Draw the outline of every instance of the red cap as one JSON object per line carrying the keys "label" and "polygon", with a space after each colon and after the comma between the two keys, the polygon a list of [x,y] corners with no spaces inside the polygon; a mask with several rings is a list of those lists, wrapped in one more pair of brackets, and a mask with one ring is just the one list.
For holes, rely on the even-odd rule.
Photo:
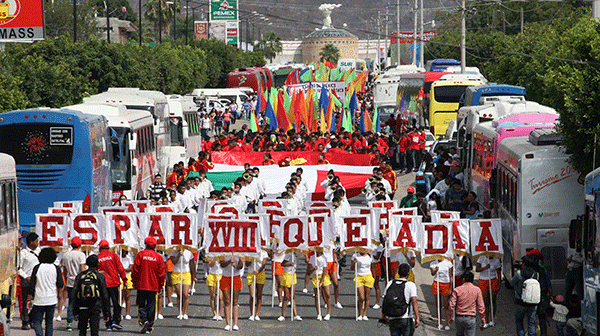
{"label": "red cap", "polygon": [[99,247],[102,248],[109,248],[109,244],[107,240],[102,240],[101,242],[100,240]]}
{"label": "red cap", "polygon": [[542,256],[541,255],[540,251],[536,249],[533,249],[525,253],[528,255],[533,255],[538,257]]}
{"label": "red cap", "polygon": [[80,246],[81,246],[82,242],[81,238],[77,236],[71,239],[71,246],[76,248]]}
{"label": "red cap", "polygon": [[144,241],[146,245],[148,245],[152,247],[156,247],[157,243],[156,239],[154,237],[150,236],[148,236]]}
{"label": "red cap", "polygon": [[407,188],[407,193],[414,193],[415,191],[415,189],[411,186]]}

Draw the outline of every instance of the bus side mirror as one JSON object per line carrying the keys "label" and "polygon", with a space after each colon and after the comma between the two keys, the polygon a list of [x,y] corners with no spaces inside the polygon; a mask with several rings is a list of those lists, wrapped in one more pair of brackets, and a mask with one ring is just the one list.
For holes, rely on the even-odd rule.
{"label": "bus side mirror", "polygon": [[132,162],[132,176],[136,176],[137,174],[137,168],[138,168],[137,166],[138,164],[136,159],[133,159]]}
{"label": "bus side mirror", "polygon": [[578,218],[576,219],[571,220],[569,228],[569,247],[573,249],[577,248],[576,247],[578,242],[581,242],[582,234],[582,229],[583,223],[582,219],[578,216]]}
{"label": "bus side mirror", "polygon": [[129,150],[134,151],[136,150],[137,146],[137,133],[133,132],[130,132],[128,140],[128,144]]}
{"label": "bus side mirror", "polygon": [[189,131],[188,126],[184,126],[183,128],[182,126],[182,131],[183,137],[184,139],[188,139],[189,135]]}

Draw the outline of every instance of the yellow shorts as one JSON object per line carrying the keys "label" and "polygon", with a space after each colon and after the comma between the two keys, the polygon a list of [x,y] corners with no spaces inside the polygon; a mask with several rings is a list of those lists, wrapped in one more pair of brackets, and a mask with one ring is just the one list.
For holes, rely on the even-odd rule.
{"label": "yellow shorts", "polygon": [[297,284],[297,278],[296,273],[291,274],[286,272],[284,272],[282,276],[281,282],[281,286],[283,287],[290,288],[292,287],[292,280],[294,285]]}
{"label": "yellow shorts", "polygon": [[180,280],[183,280],[183,285],[191,285],[192,281],[191,272],[180,273],[178,272],[173,272],[171,275],[172,284],[175,285],[179,285],[182,281]]}
{"label": "yellow shorts", "polygon": [[[262,285],[266,284],[266,274],[263,270],[256,275],[257,282],[255,283]],[[248,286],[252,286],[254,283],[255,274],[253,273],[249,273],[247,276],[247,282]]]}
{"label": "yellow shorts", "polygon": [[[321,280],[321,275],[318,276],[318,280],[316,275],[313,275],[312,280],[313,287],[316,288],[318,287],[318,284]],[[328,274],[325,274],[325,277],[323,281],[323,286],[327,286],[331,285],[331,283],[330,278]]]}
{"label": "yellow shorts", "polygon": [[369,288],[373,288],[374,284],[374,278],[371,273],[366,275],[359,275],[353,279],[356,284],[356,288],[360,287],[365,286]]}
{"label": "yellow shorts", "polygon": [[213,274],[209,274],[206,280],[206,283],[208,287],[217,287],[222,275]]}
{"label": "yellow shorts", "polygon": [[123,289],[127,289],[129,290],[133,289],[133,285],[132,281],[131,274],[126,274],[127,283],[125,284],[123,284]]}
{"label": "yellow shorts", "polygon": [[[415,277],[414,272],[415,271],[411,270],[407,278],[408,281],[415,282]],[[397,272],[395,275],[395,279],[399,279],[400,277]]]}

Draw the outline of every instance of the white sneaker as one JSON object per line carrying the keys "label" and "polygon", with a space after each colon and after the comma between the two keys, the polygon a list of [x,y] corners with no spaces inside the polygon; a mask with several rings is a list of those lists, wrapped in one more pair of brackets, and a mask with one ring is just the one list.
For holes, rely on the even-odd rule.
{"label": "white sneaker", "polygon": [[329,321],[330,319],[330,314],[328,314],[323,318],[325,321]]}
{"label": "white sneaker", "polygon": [[371,308],[374,309],[376,310],[381,308],[379,304],[376,304]]}
{"label": "white sneaker", "polygon": [[278,293],[277,292],[273,292],[273,296],[272,294],[273,297],[278,297]]}
{"label": "white sneaker", "polygon": [[126,315],[125,318],[127,320],[131,320],[131,316],[130,315]]}
{"label": "white sneaker", "polygon": [[192,287],[191,290],[191,294],[194,294],[196,292],[195,287]]}
{"label": "white sneaker", "polygon": [[187,314],[184,314],[183,316],[183,320],[188,320],[189,318]]}
{"label": "white sneaker", "polygon": [[220,316],[217,316],[217,321],[221,321],[224,319]]}
{"label": "white sneaker", "polygon": [[251,321],[255,321],[255,320],[254,316],[250,316],[248,319]]}
{"label": "white sneaker", "polygon": [[316,319],[319,321],[321,321],[323,319],[321,315],[318,315]]}
{"label": "white sneaker", "polygon": [[301,316],[298,315],[293,318],[295,321],[302,321],[302,320]]}
{"label": "white sneaker", "polygon": [[61,321],[61,316],[57,316],[53,319],[56,321]]}
{"label": "white sneaker", "polygon": [[240,328],[236,325],[234,325],[232,329],[235,331],[238,331],[239,329]]}
{"label": "white sneaker", "polygon": [[489,325],[487,322],[486,324],[484,324],[483,328],[486,329],[490,326]]}
{"label": "white sneaker", "polygon": [[449,331],[450,329],[450,328],[447,324],[444,328],[444,330]]}
{"label": "white sneaker", "polygon": [[358,321],[362,321],[363,320],[362,316],[357,316],[359,317],[356,317],[357,322]]}
{"label": "white sneaker", "polygon": [[254,317],[255,322],[256,321],[260,321],[260,317],[258,315]]}
{"label": "white sneaker", "polygon": [[438,330],[442,330],[443,328],[444,327],[440,324],[439,326],[438,324]]}
{"label": "white sneaker", "polygon": [[182,320],[183,319],[183,315],[179,315],[178,314],[177,319]]}
{"label": "white sneaker", "polygon": [[167,307],[174,307],[174,304],[171,302],[170,301],[167,305]]}
{"label": "white sneaker", "polygon": [[343,305],[342,307],[341,303],[338,302],[333,306],[339,309],[343,309]]}
{"label": "white sneaker", "polygon": [[490,327],[494,326],[496,324],[493,322],[489,322],[488,325]]}
{"label": "white sneaker", "polygon": [[228,325],[224,327],[225,332],[226,331],[230,331],[231,330],[231,326]]}
{"label": "white sneaker", "polygon": [[219,317],[215,315],[215,317],[214,315],[212,319],[216,321],[218,318]]}
{"label": "white sneaker", "polygon": [[157,317],[157,318],[161,320],[165,318],[164,317],[162,314],[158,314]]}
{"label": "white sneaker", "polygon": [[279,302],[279,307],[282,307],[282,302]]}
{"label": "white sneaker", "polygon": [[172,298],[176,298],[177,296],[176,292],[175,294],[174,292],[171,296]]}
{"label": "white sneaker", "polygon": [[304,293],[308,293],[308,291],[305,287],[302,291]]}
{"label": "white sneaker", "polygon": [[126,303],[125,302],[121,304],[122,309],[123,308],[126,308]]}
{"label": "white sneaker", "polygon": [[363,316],[362,319],[364,321],[368,321],[369,319],[367,316]]}
{"label": "white sneaker", "polygon": [[278,316],[278,321],[282,322],[283,320],[284,322],[285,318],[284,316],[280,316],[279,318]]}

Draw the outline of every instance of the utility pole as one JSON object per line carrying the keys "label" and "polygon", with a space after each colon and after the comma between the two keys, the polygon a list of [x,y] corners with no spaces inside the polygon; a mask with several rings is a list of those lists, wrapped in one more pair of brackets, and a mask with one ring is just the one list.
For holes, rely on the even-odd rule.
{"label": "utility pole", "polygon": [[143,38],[142,29],[142,5],[141,0],[138,0],[138,11],[139,27],[138,25],[139,33],[139,46],[143,45],[142,44],[142,36]]}
{"label": "utility pole", "polygon": [[366,57],[364,58],[369,58],[370,44],[370,34],[367,34],[367,44]]}
{"label": "utility pole", "polygon": [[416,61],[417,55],[417,18],[418,13],[417,2],[419,0],[414,0],[414,4],[413,23],[413,44],[412,42],[413,47],[412,60],[412,64],[415,65],[417,64],[417,59]]}
{"label": "utility pole", "polygon": [[189,29],[188,18],[189,2],[190,1],[186,0],[186,7],[185,24],[185,37],[186,45],[188,45],[188,27]]}
{"label": "utility pole", "polygon": [[397,56],[397,65],[400,66],[401,64],[400,42],[400,0],[397,0],[396,5],[397,13],[396,22],[397,34],[396,38]]}
{"label": "utility pole", "polygon": [[462,0],[461,17],[461,73],[464,74],[466,73],[466,0]]}
{"label": "utility pole", "polygon": [[378,12],[378,17],[377,24],[378,28],[377,41],[377,49],[376,58],[379,71],[381,71],[381,50],[380,46],[381,38],[381,14],[379,10]]}
{"label": "utility pole", "polygon": [[424,11],[423,4],[423,0],[420,0],[420,44],[419,61],[419,65],[424,68],[424,16],[423,18]]}
{"label": "utility pole", "polygon": [[158,0],[159,6],[158,10],[159,20],[159,43],[162,43],[162,0]]}
{"label": "utility pole", "polygon": [[105,3],[106,9],[106,22],[107,38],[107,42],[110,43],[110,24],[109,15],[110,17],[108,3],[106,1],[108,1],[109,0],[106,0]]}
{"label": "utility pole", "polygon": [[523,33],[524,29],[524,12],[522,6],[520,9],[520,32]]}
{"label": "utility pole", "polygon": [[389,24],[389,6],[386,6],[385,26],[385,52],[384,54],[385,66],[388,66],[387,60],[388,58],[388,51],[389,51],[388,47],[388,43],[390,38],[389,31],[388,26],[389,28],[388,22]]}
{"label": "utility pole", "polygon": [[73,26],[74,32],[73,37],[75,43],[77,40],[77,0],[73,0]]}

